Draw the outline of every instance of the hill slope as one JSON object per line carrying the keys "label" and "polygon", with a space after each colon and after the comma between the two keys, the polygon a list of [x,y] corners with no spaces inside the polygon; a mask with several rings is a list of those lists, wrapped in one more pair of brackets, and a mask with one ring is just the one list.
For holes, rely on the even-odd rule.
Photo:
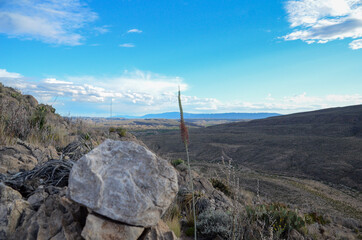
{"label": "hill slope", "polygon": [[[231,158],[239,165],[269,173],[309,178],[337,184],[342,184],[362,191],[362,105],[347,107],[326,109],[322,110],[275,117],[247,122],[239,122],[214,126],[203,129],[190,129],[190,152],[192,160],[211,162],[219,161],[222,156]],[[151,149],[165,157],[173,158],[184,157],[183,148],[178,131],[170,131],[151,135],[139,136]]]}

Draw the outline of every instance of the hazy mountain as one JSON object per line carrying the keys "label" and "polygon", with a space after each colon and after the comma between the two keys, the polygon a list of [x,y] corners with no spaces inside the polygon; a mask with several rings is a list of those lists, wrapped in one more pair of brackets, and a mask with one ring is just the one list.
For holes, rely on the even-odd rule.
{"label": "hazy mountain", "polygon": [[[202,114],[184,113],[184,118],[187,119],[261,119],[276,116],[280,116],[280,114],[276,113],[222,113]],[[179,119],[180,117],[180,113],[178,112],[167,112],[165,113],[153,114],[149,114],[142,116],[131,116],[125,115],[113,116],[116,117],[120,117],[134,119],[140,118],[141,119],[147,119],[145,118],[154,119]]]}

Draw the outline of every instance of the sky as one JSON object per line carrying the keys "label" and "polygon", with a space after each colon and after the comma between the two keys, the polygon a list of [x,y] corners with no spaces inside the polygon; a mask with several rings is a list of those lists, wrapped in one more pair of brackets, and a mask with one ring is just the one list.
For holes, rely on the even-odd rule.
{"label": "sky", "polygon": [[256,1],[218,0],[107,0],[0,0],[0,83],[17,89],[23,93],[35,96],[39,102],[52,105],[62,116],[92,116],[107,117],[113,115],[137,115],[178,111],[177,92],[180,86],[185,112],[197,113],[246,112],[275,112],[284,114],[332,107],[362,104],[362,0],[260,0]]}

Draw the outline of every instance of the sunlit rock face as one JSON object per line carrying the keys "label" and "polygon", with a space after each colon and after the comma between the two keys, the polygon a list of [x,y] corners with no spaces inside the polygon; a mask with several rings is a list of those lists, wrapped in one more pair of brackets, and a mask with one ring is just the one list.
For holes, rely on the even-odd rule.
{"label": "sunlit rock face", "polygon": [[95,212],[102,215],[121,222],[136,226],[148,227],[156,225],[177,194],[178,189],[177,174],[173,167],[165,160],[157,156],[146,148],[134,142],[107,140],[77,161],[73,167],[69,179],[69,192],[71,199],[90,208]]}

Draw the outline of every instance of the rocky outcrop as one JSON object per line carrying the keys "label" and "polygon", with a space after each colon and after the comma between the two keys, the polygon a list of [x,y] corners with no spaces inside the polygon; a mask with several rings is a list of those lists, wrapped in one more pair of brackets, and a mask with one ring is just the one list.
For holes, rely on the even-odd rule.
{"label": "rocky outcrop", "polygon": [[24,212],[29,206],[27,202],[23,200],[21,194],[15,190],[1,183],[0,184],[0,239],[9,239],[15,232],[16,227],[19,220]]}
{"label": "rocky outcrop", "polygon": [[141,235],[145,228],[140,227],[136,227],[122,224],[101,218],[90,213],[87,217],[86,224],[82,232],[82,237],[86,240],[137,240]]}
{"label": "rocky outcrop", "polygon": [[175,170],[167,161],[160,158],[144,147],[136,143],[127,141],[117,141],[107,140],[76,162],[72,169],[69,179],[69,191],[71,199],[90,208],[97,213],[110,218],[130,225],[146,227],[150,227],[156,225],[165,211],[169,206],[178,192],[177,175]]}
{"label": "rocky outcrop", "polygon": [[49,196],[39,208],[36,212],[29,208],[24,211],[21,218],[18,222],[18,226],[15,233],[7,239],[15,240],[19,239],[34,240],[65,240],[81,240],[81,233],[87,213],[85,208],[71,201],[65,196],[66,190],[64,189],[58,194]]}
{"label": "rocky outcrop", "polygon": [[20,140],[16,140],[18,141],[12,146],[0,146],[0,173],[8,173],[8,172],[12,173],[26,170],[25,171],[33,169],[37,164],[47,161],[50,159],[54,159],[59,157],[57,152],[54,147],[50,146],[46,148],[42,147],[36,147],[30,144],[24,142]]}

